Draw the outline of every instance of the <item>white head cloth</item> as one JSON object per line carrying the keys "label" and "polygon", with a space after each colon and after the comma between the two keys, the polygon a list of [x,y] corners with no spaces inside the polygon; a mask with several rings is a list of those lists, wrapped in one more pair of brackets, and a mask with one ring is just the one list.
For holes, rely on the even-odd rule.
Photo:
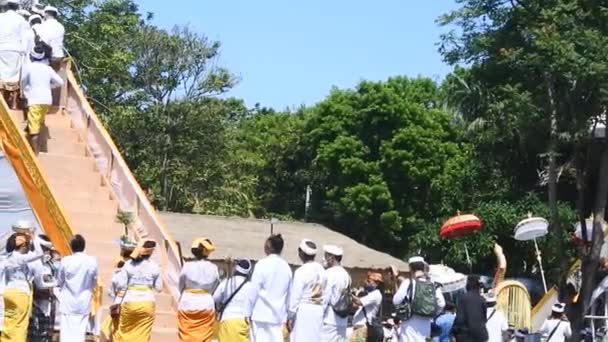
{"label": "white head cloth", "polygon": [[425,261],[423,257],[419,256],[413,256],[415,257],[411,257],[408,259],[408,263],[425,263]]}
{"label": "white head cloth", "polygon": [[323,248],[324,252],[335,256],[342,256],[343,254],[343,249],[335,245],[325,245]]}
{"label": "white head cloth", "polygon": [[553,312],[558,313],[564,313],[565,305],[566,304],[561,303],[557,303],[553,305],[552,310]]}
{"label": "white head cloth", "polygon": [[58,13],[58,9],[56,7],[47,5],[44,9],[44,12],[51,12]]}
{"label": "white head cloth", "polygon": [[299,249],[306,254],[310,256],[312,256],[316,255],[317,251],[316,244],[311,240],[307,239],[303,239],[299,245]]}
{"label": "white head cloth", "polygon": [[[245,259],[240,259],[242,260],[238,260],[235,265],[235,269],[238,273],[246,275],[251,271],[251,263],[249,260]],[[240,266],[239,263],[242,261],[246,261],[247,263],[247,267],[245,268]]]}
{"label": "white head cloth", "polygon": [[33,223],[27,220],[19,220],[12,226],[12,230],[15,232],[22,232],[27,231],[31,229],[34,229],[34,227]]}

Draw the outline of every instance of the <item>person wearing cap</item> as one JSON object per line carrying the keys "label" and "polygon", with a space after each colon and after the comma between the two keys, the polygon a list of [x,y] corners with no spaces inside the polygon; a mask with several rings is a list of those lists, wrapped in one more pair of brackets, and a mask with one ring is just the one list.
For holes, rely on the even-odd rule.
{"label": "person wearing cap", "polygon": [[131,260],[127,261],[119,273],[117,284],[121,287],[126,289],[125,294],[122,300],[119,320],[119,324],[114,342],[150,341],[155,315],[155,292],[162,292],[162,284],[161,273],[159,265],[150,259],[156,247],[156,242],[149,239],[143,239],[138,241],[137,245],[131,255]]}
{"label": "person wearing cap", "polygon": [[234,269],[231,277],[222,280],[213,294],[214,300],[218,309],[217,314],[217,320],[220,322],[218,327],[217,338],[219,342],[248,342],[250,337],[250,327],[249,320],[253,305],[253,289],[252,284],[248,280],[252,267],[251,262],[246,259],[242,259],[235,262]]}
{"label": "person wearing cap", "polygon": [[496,297],[494,293],[488,293],[485,297],[486,304],[487,308],[487,316],[486,327],[488,334],[488,342],[502,342],[507,340],[508,336],[508,330],[509,328],[507,319],[503,312],[500,311],[496,306],[497,301]]}
{"label": "person wearing cap", "polygon": [[[427,266],[423,257],[415,256],[408,259],[410,277],[404,279],[398,284],[398,288],[393,297],[393,304],[397,306],[406,301],[412,301],[416,294],[417,285],[423,282],[427,283],[431,281],[425,271]],[[422,342],[431,337],[431,323],[434,317],[428,317],[414,314],[408,319],[401,322],[401,339],[404,341],[418,341]],[[445,307],[445,300],[441,290],[438,286],[435,290],[434,300],[439,313]],[[392,275],[396,277],[397,273]]]}
{"label": "person wearing cap", "polygon": [[31,310],[32,290],[31,292],[32,278],[32,273],[30,267],[30,263],[42,258],[42,254],[34,255],[30,254],[30,237],[24,233],[13,233],[7,242],[7,251],[9,252],[5,260],[4,266],[4,327],[1,338],[1,342],[10,341],[21,342],[27,340],[27,335]]}
{"label": "person wearing cap", "polygon": [[[27,23],[22,16],[17,13],[20,4],[19,0],[7,0],[6,5],[7,11],[0,14],[0,32],[3,32],[0,36],[0,85],[4,96],[15,96],[13,89],[2,83],[18,83],[25,50],[27,44],[25,40],[28,27]],[[13,102],[17,99],[13,98]]]}
{"label": "person wearing cap", "polygon": [[219,282],[219,272],[217,266],[208,260],[209,255],[216,249],[211,240],[207,238],[200,238],[193,241],[191,251],[194,256],[195,260],[188,262],[183,266],[179,279],[179,289],[181,294],[178,306],[178,331],[179,341],[184,342],[192,342],[197,341],[210,342],[213,336],[215,317],[215,305],[212,294],[213,291]]}
{"label": "person wearing cap", "polygon": [[37,240],[44,257],[29,264],[33,279],[33,311],[30,320],[28,334],[28,341],[35,341],[44,342],[51,341],[53,335],[55,318],[56,313],[54,292],[53,291],[56,285],[57,270],[52,262],[52,252],[53,246],[46,235],[39,235]]}
{"label": "person wearing cap", "polygon": [[571,337],[572,331],[570,323],[564,313],[566,305],[562,303],[557,303],[553,305],[551,314],[544,322],[539,330],[539,331],[545,338],[545,342],[561,342],[565,341]]}
{"label": "person wearing cap", "polygon": [[348,321],[349,308],[344,307],[351,303],[350,292],[352,280],[349,274],[341,265],[343,254],[342,248],[334,245],[327,245],[323,247],[324,253],[323,265],[326,269],[326,285],[323,290],[324,300],[324,313],[321,337],[321,342],[345,342],[346,340]]}
{"label": "person wearing cap", "polygon": [[353,305],[358,308],[352,320],[353,330],[353,334],[350,340],[353,341],[366,341],[367,333],[367,323],[371,323],[379,314],[383,299],[384,287],[384,282],[382,274],[375,272],[368,272],[364,288],[366,294],[360,298],[353,295],[352,297]]}
{"label": "person wearing cap", "polygon": [[40,26],[37,32],[42,40],[52,48],[51,64],[56,68],[55,64],[65,56],[64,51],[64,40],[65,30],[63,25],[57,20],[58,12],[57,8],[50,6],[46,6],[44,9],[44,21]]}
{"label": "person wearing cap", "polygon": [[[121,255],[114,260],[114,269],[110,284],[108,288],[108,294],[111,299],[112,297],[112,305],[120,305],[123,297],[124,297],[126,288],[123,286],[126,284],[121,284],[120,279],[120,272],[126,261],[131,259],[126,259]],[[113,317],[109,314],[104,320],[101,326],[101,333],[106,341],[114,341],[118,333],[119,317]]]}
{"label": "person wearing cap", "polygon": [[251,279],[254,297],[254,304],[251,317],[251,342],[283,342],[283,328],[287,318],[287,308],[289,289],[292,279],[292,272],[288,263],[280,256],[284,246],[284,241],[280,233],[267,238],[264,245],[264,251],[267,256],[259,260],[255,266]]}
{"label": "person wearing cap", "polygon": [[84,253],[86,245],[85,239],[80,234],[76,234],[69,243],[73,254],[62,258],[57,281],[59,289],[60,287],[59,296],[60,328],[60,341],[72,341],[76,342],[80,341],[84,342],[89,321],[89,317],[91,310],[91,302],[93,294],[97,284],[97,262],[95,258]]}
{"label": "person wearing cap", "polygon": [[23,89],[27,89],[27,102],[28,106],[27,125],[26,130],[29,143],[34,153],[38,155],[40,149],[39,140],[39,134],[44,123],[46,114],[53,102],[51,88],[61,86],[63,82],[62,78],[49,66],[44,62],[45,58],[45,53],[44,49],[41,45],[37,45],[30,54],[32,61],[24,71],[22,82]]}
{"label": "person wearing cap", "polygon": [[308,239],[303,239],[298,248],[298,255],[302,265],[294,272],[292,284],[290,291],[288,314],[288,328],[291,342],[320,341],[323,316],[323,290],[326,284],[326,277],[325,270],[322,265],[314,261],[317,253],[317,245],[312,241]]}

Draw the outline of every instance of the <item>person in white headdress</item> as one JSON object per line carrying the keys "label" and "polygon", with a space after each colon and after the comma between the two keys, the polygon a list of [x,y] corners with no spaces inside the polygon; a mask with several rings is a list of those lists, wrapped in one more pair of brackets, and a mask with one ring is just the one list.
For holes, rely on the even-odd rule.
{"label": "person in white headdress", "polygon": [[[416,300],[417,288],[421,284],[428,286],[431,281],[425,272],[426,264],[424,258],[416,255],[408,260],[410,272],[410,277],[403,280],[399,286],[393,298],[393,305],[398,306],[407,302],[412,302]],[[413,342],[424,342],[431,337],[431,322],[434,316],[424,316],[414,313],[409,317],[397,317],[402,320],[401,333],[401,337],[404,341]],[[439,313],[445,307],[445,300],[440,288],[436,287],[433,294],[436,303],[436,307]]]}
{"label": "person in white headdress", "polygon": [[317,245],[312,241],[308,239],[301,240],[298,250],[298,255],[303,264],[295,271],[290,292],[290,298],[288,312],[288,328],[291,342],[320,341],[324,309],[323,304],[323,290],[326,285],[326,277],[325,270],[322,265],[314,261],[317,251]]}
{"label": "person in white headdress", "polygon": [[351,297],[351,278],[347,271],[342,267],[341,263],[343,256],[343,249],[334,245],[327,245],[323,247],[324,255],[323,265],[326,269],[326,285],[323,291],[324,299],[324,314],[321,338],[321,342],[346,342],[347,335],[348,317],[352,302]]}
{"label": "person in white headdress", "polygon": [[28,334],[28,341],[46,342],[51,340],[53,335],[55,318],[56,316],[55,305],[56,299],[53,291],[57,284],[56,279],[58,271],[52,261],[52,245],[47,236],[41,235],[36,239],[38,245],[42,248],[43,258],[37,260],[29,264],[33,279],[33,310],[30,319]]}
{"label": "person in white headdress", "polygon": [[508,339],[508,321],[504,313],[499,310],[496,306],[497,301],[496,297],[494,293],[487,293],[485,297],[487,312],[486,328],[488,333],[488,342],[502,342]]}
{"label": "person in white headdress", "polygon": [[38,28],[37,32],[41,39],[43,41],[49,45],[52,49],[51,63],[61,60],[65,56],[64,51],[64,40],[65,30],[63,25],[57,20],[58,14],[58,8],[51,6],[46,6],[44,9],[44,21]]}
{"label": "person in white headdress", "polygon": [[251,317],[251,342],[284,342],[283,329],[283,325],[286,321],[289,290],[292,278],[292,272],[289,265],[280,255],[284,246],[283,236],[279,235],[271,235],[265,242],[264,249],[267,257],[259,260],[255,266],[251,280],[254,290],[254,305]]}
{"label": "person in white headdress", "polygon": [[39,135],[45,121],[45,117],[49,109],[53,102],[51,89],[63,85],[63,79],[48,65],[44,61],[46,58],[44,49],[38,44],[31,53],[32,63],[29,65],[24,73],[22,81],[23,86],[27,91],[28,110],[27,121],[27,129],[26,127],[28,141],[34,153],[38,155],[40,148]]}
{"label": "person in white headdress", "polygon": [[245,259],[235,261],[233,276],[222,280],[213,295],[218,310],[216,319],[220,322],[217,331],[217,338],[219,342],[248,342],[250,335],[250,328],[249,319],[253,305],[252,286],[248,279],[252,266],[250,261]]}
{"label": "person in white headdress", "polygon": [[[18,12],[20,4],[19,0],[7,0],[6,5],[7,11],[0,14],[0,86],[4,83],[18,83],[20,71],[26,46],[25,35],[28,28],[28,24]],[[7,91],[12,89],[5,88]]]}
{"label": "person in white headdress", "polygon": [[551,314],[545,321],[539,330],[539,334],[540,332],[545,338],[545,342],[563,342],[570,338],[572,334],[572,331],[570,323],[564,313],[565,308],[565,304],[557,303],[553,305]]}

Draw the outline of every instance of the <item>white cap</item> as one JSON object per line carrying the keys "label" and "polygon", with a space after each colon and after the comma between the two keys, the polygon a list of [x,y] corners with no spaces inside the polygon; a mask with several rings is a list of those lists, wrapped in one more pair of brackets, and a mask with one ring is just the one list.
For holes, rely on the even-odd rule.
{"label": "white cap", "polygon": [[324,252],[335,256],[342,256],[343,254],[343,249],[335,245],[325,245],[323,248]]}
{"label": "white cap", "polygon": [[557,303],[553,305],[552,310],[553,312],[558,313],[564,313],[565,308],[565,304],[561,303]]}
{"label": "white cap", "polygon": [[36,60],[41,60],[45,58],[45,53],[43,52],[39,52],[41,53],[34,51],[36,50],[32,50],[30,53],[31,57]]}
{"label": "white cap", "polygon": [[38,19],[42,20],[42,17],[41,16],[37,14],[35,14],[31,15],[28,19],[28,21],[30,24],[33,20]]}
{"label": "white cap", "polygon": [[[239,273],[245,275],[249,274],[249,273],[251,270],[251,262],[247,259],[240,259],[242,260],[238,260],[235,265],[235,270]],[[238,264],[242,261],[246,261],[247,265],[247,267],[242,267]]]}
{"label": "white cap", "polygon": [[53,248],[53,244],[51,242],[44,239],[42,237],[38,236],[36,240],[39,244],[42,247],[49,248],[47,249],[51,249]]}
{"label": "white cap", "polygon": [[48,5],[44,8],[44,12],[51,12],[58,13],[58,9],[57,8],[53,6]]}
{"label": "white cap", "polygon": [[496,295],[494,293],[490,292],[484,295],[486,303],[496,303],[497,301]]}
{"label": "white cap", "polygon": [[425,261],[423,257],[419,256],[413,256],[415,257],[411,257],[408,259],[408,263],[417,263],[419,262],[424,263]]}
{"label": "white cap", "polygon": [[315,243],[311,240],[307,239],[303,239],[299,245],[299,249],[306,254],[310,256],[314,256],[317,252],[317,248]]}
{"label": "white cap", "polygon": [[13,231],[18,232],[22,232],[25,230],[29,230],[34,228],[34,227],[33,223],[27,220],[18,220],[12,227]]}

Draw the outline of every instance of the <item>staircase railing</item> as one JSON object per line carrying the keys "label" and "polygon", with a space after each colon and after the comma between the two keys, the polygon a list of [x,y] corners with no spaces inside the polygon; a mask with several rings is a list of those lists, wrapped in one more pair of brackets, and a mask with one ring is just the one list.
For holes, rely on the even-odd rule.
{"label": "staircase railing", "polygon": [[177,245],[157,215],[148,198],[136,180],[112,139],[94,111],[80,87],[72,71],[67,69],[68,88],[67,103],[67,110],[75,127],[80,133],[83,138],[88,151],[92,153],[99,171],[107,182],[119,205],[119,210],[133,213],[135,221],[132,227],[139,238],[150,238],[156,241],[158,245],[156,251],[157,259],[159,256],[163,272],[163,279],[175,301],[179,298],[178,284],[181,267],[181,258]]}

